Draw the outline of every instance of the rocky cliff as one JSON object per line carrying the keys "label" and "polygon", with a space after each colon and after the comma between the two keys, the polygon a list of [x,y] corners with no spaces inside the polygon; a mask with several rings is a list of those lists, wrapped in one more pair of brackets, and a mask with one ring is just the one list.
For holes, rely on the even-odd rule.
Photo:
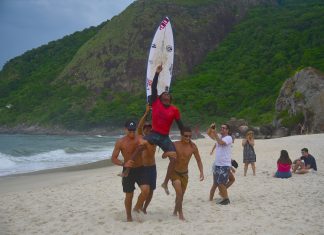
{"label": "rocky cliff", "polygon": [[275,108],[278,115],[277,119],[275,120],[276,126],[284,126],[289,128],[291,132],[302,133],[317,133],[324,132],[324,74],[316,69],[308,67],[298,72],[284,83],[277,99]]}

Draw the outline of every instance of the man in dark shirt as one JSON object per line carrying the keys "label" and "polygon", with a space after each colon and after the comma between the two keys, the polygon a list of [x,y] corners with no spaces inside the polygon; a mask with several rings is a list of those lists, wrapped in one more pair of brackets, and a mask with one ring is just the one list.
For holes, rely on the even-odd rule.
{"label": "man in dark shirt", "polygon": [[303,148],[301,151],[302,155],[296,162],[293,168],[293,173],[303,174],[308,173],[310,169],[313,169],[315,171],[317,171],[317,167],[315,158],[310,154],[309,155],[308,150],[307,148]]}

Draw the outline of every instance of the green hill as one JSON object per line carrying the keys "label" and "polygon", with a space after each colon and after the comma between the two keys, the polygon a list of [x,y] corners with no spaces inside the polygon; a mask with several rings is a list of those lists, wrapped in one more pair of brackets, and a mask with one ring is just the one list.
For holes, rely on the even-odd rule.
{"label": "green hill", "polygon": [[[274,103],[283,82],[297,70],[306,66],[311,66],[324,71],[324,27],[324,3],[318,0],[302,1],[269,1],[217,0],[193,1],[142,1],[133,2],[124,12],[99,26],[90,28],[30,51],[10,61],[4,67],[0,74],[0,126],[14,126],[18,125],[61,126],[65,128],[83,130],[91,128],[120,125],[126,118],[133,117],[137,118],[143,113],[145,96],[144,92],[145,73],[148,48],[157,25],[166,14],[171,18],[176,42],[176,53],[172,91],[175,104],[180,108],[184,121],[193,125],[204,125],[213,120],[222,120],[233,116],[244,118],[255,124],[270,123],[274,115]],[[10,103],[12,108],[6,108]]]}

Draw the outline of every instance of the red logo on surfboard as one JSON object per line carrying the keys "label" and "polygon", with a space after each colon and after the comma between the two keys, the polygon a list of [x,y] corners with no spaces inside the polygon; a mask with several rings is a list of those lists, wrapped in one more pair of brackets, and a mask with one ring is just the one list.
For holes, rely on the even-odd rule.
{"label": "red logo on surfboard", "polygon": [[168,17],[167,19],[166,17],[161,23],[159,28],[160,30],[164,29],[167,25],[169,21]]}

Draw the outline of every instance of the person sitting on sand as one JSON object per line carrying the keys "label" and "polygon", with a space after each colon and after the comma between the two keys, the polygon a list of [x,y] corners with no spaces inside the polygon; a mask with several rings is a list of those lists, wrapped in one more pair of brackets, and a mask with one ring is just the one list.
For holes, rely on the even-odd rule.
{"label": "person sitting on sand", "polygon": [[278,160],[277,161],[277,170],[275,174],[274,173],[274,177],[279,178],[290,178],[292,175],[290,170],[291,168],[292,162],[287,151],[285,150],[281,150],[280,156]]}
{"label": "person sitting on sand", "polygon": [[176,193],[176,197],[174,210],[173,215],[176,216],[178,215],[180,220],[185,220],[183,213],[182,206],[184,195],[187,187],[188,181],[188,165],[193,154],[195,158],[200,172],[200,182],[204,179],[203,167],[199,152],[197,146],[191,141],[192,133],[191,129],[188,127],[184,127],[181,132],[181,140],[174,142],[177,154],[177,157],[175,163],[174,170],[171,176],[171,181]]}
{"label": "person sitting on sand", "polygon": [[[155,159],[156,145],[147,144],[145,149],[141,155],[143,167],[142,175],[143,179],[142,184],[143,182],[141,194],[139,195],[138,200],[134,208],[134,210],[138,212],[142,211],[145,215],[147,212],[147,208],[150,203],[153,196],[153,193],[156,188],[157,171],[156,168]],[[140,120],[137,129],[137,133],[140,140],[151,132],[152,127],[151,123],[145,121],[148,114],[150,110],[150,106],[146,104],[146,110],[144,114]]]}
{"label": "person sitting on sand", "polygon": [[[126,211],[127,219],[128,223],[129,222],[133,221],[131,212],[133,196],[135,188],[135,183],[137,183],[141,189],[141,191],[143,190],[140,186],[144,184],[142,174],[143,169],[142,158],[137,158],[134,162],[131,158],[132,154],[135,150],[139,143],[137,136],[135,135],[136,127],[136,123],[133,121],[127,121],[125,124],[125,136],[124,136],[116,141],[112,155],[111,160],[115,165],[122,166],[124,171],[127,168],[131,168],[131,169],[127,177],[123,177],[122,180],[123,192],[126,194],[124,203]],[[118,160],[119,153],[121,153],[124,161]]]}
{"label": "person sitting on sand", "polygon": [[301,151],[302,155],[300,158],[294,161],[293,169],[293,173],[302,174],[308,173],[310,169],[313,169],[315,171],[317,171],[317,167],[315,158],[310,154],[309,153],[307,148],[303,148]]}

